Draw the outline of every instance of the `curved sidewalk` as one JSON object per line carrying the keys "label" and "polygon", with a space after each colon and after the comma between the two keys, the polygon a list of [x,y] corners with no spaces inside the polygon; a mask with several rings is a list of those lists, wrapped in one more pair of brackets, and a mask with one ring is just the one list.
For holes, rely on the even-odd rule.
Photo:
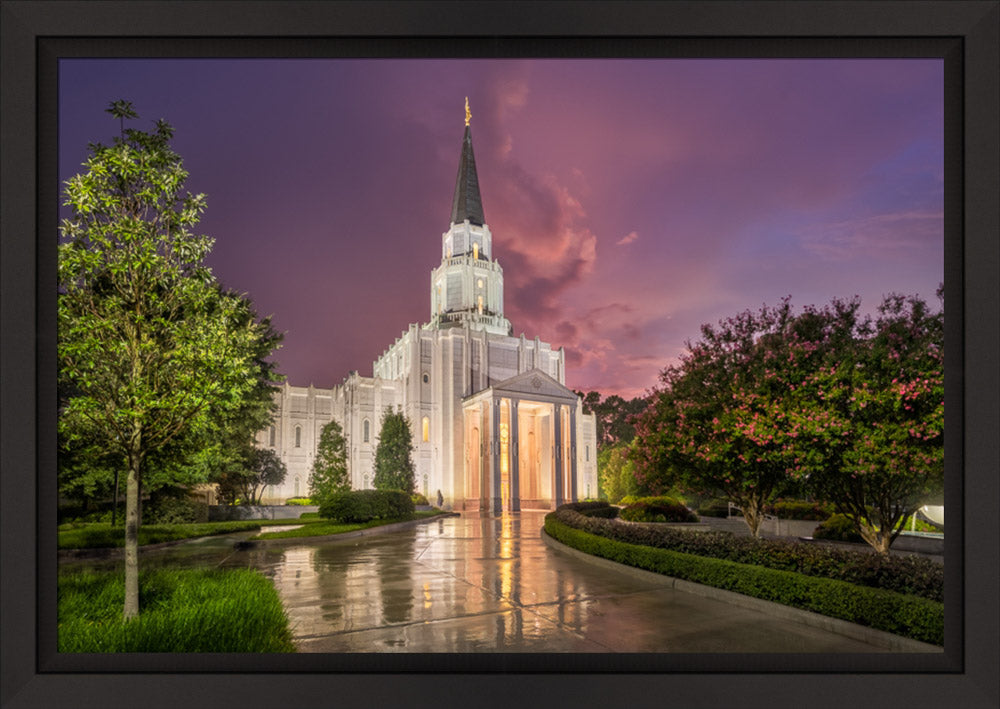
{"label": "curved sidewalk", "polygon": [[[673,588],[671,578],[645,578],[595,564],[549,549],[539,535],[545,512],[528,511],[499,517],[467,513],[394,533],[355,539],[353,544],[311,543],[255,550],[255,564],[273,578],[289,616],[300,652],[354,653],[885,653],[888,648],[764,612]],[[247,565],[247,558],[235,553],[226,564]]]}
{"label": "curved sidewalk", "polygon": [[543,528],[540,536],[546,544],[556,550],[595,565],[653,583],[661,583],[670,588],[765,613],[775,618],[799,623],[896,652],[923,653],[943,652],[944,648],[839,619],[749,596],[629,566],[580,551],[551,538]]}

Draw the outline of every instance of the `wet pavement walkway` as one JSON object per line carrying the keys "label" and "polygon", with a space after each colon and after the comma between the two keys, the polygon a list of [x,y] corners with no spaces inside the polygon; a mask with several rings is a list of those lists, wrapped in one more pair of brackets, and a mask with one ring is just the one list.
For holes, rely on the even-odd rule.
{"label": "wet pavement walkway", "polygon": [[291,620],[296,644],[301,652],[352,653],[377,652],[454,653],[487,652],[649,652],[833,653],[884,652],[881,648],[803,624],[666,587],[657,582],[602,568],[547,547],[539,536],[545,512],[525,511],[500,517],[470,513],[426,523],[404,531],[349,540],[257,549],[229,554],[220,563],[225,566],[256,566],[273,578]]}

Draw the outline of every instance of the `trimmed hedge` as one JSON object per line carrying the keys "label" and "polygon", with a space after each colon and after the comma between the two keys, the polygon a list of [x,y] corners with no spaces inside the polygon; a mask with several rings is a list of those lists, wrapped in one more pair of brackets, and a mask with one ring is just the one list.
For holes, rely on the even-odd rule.
{"label": "trimmed hedge", "polygon": [[[765,506],[764,512],[784,520],[811,520],[822,521],[828,519],[833,513],[833,507],[827,503],[810,502],[799,500],[785,500],[779,499]],[[722,518],[726,518],[729,513],[728,501],[721,499],[715,499],[703,503],[697,510],[698,515]]]}
{"label": "trimmed hedge", "polygon": [[698,518],[683,504],[675,498],[665,496],[641,498],[628,505],[620,512],[619,517],[625,520],[635,522],[662,523],[684,523],[697,522]]}
{"label": "trimmed hedge", "polygon": [[693,533],[687,530],[647,525],[623,525],[612,520],[598,518],[592,513],[583,515],[568,504],[549,514],[570,527],[618,541],[759,566],[811,576],[843,580],[853,584],[918,596],[939,602],[943,601],[944,565],[926,558],[911,556],[884,556],[866,551],[845,550],[778,539],[762,539],[713,531]]}
{"label": "trimmed hedge", "polygon": [[415,507],[409,493],[399,490],[378,490],[368,489],[343,492],[332,495],[321,503],[318,511],[320,517],[350,523],[366,522],[376,519],[392,519],[409,517],[414,513]]}
{"label": "trimmed hedge", "polygon": [[429,505],[429,502],[425,495],[419,493],[415,493],[411,495],[411,499],[415,505]]}
{"label": "trimmed hedge", "polygon": [[827,540],[857,543],[864,543],[863,539],[850,519],[844,515],[840,514],[835,514],[817,526],[813,533],[814,539],[823,539]]}
{"label": "trimmed hedge", "polygon": [[723,500],[712,500],[700,506],[697,511],[698,515],[703,517],[707,516],[719,518],[727,518],[729,515],[729,507],[727,501]]}
{"label": "trimmed hedge", "polygon": [[829,503],[812,502],[797,500],[784,500],[780,499],[765,507],[765,512],[786,520],[811,520],[822,521],[831,517],[834,513],[833,507]]}
{"label": "trimmed hedge", "polygon": [[799,608],[937,645],[943,645],[943,603],[887,590],[860,586],[836,579],[808,576],[798,573],[664,549],[622,542],[573,528],[561,521],[558,512],[546,515],[545,530],[549,536],[578,550],[638,568]]}
{"label": "trimmed hedge", "polygon": [[313,500],[308,497],[294,497],[286,499],[285,504],[288,506],[310,506],[314,504]]}

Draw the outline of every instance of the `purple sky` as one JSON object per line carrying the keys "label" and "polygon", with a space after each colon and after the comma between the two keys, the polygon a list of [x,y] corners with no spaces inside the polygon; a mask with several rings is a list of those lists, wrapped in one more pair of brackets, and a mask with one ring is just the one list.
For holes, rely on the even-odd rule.
{"label": "purple sky", "polygon": [[287,336],[275,359],[291,384],[330,387],[353,369],[370,376],[372,362],[411,323],[430,319],[430,271],[440,263],[440,235],[447,229],[464,125],[464,97],[470,97],[473,138],[484,209],[505,278],[505,312],[515,331],[566,348],[569,387],[641,396],[706,323],[789,296],[796,307],[859,295],[869,311],[889,292],[918,294],[937,307],[934,292],[943,279],[943,63],[938,60],[64,60],[60,66],[60,177],[76,174],[90,141],[110,142],[118,126],[103,110],[112,99],[130,99],[140,115],[139,129],[162,117],[176,128],[174,147],[185,159],[189,191],[206,193],[208,206],[199,230],[217,239],[209,263],[224,285],[247,293]]}

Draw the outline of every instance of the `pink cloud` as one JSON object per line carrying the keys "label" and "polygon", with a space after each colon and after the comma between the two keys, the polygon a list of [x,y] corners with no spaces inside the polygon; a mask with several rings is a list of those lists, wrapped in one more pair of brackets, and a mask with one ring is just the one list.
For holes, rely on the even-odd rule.
{"label": "pink cloud", "polygon": [[625,236],[616,242],[616,246],[621,246],[629,244],[640,238],[637,232],[633,230]]}

